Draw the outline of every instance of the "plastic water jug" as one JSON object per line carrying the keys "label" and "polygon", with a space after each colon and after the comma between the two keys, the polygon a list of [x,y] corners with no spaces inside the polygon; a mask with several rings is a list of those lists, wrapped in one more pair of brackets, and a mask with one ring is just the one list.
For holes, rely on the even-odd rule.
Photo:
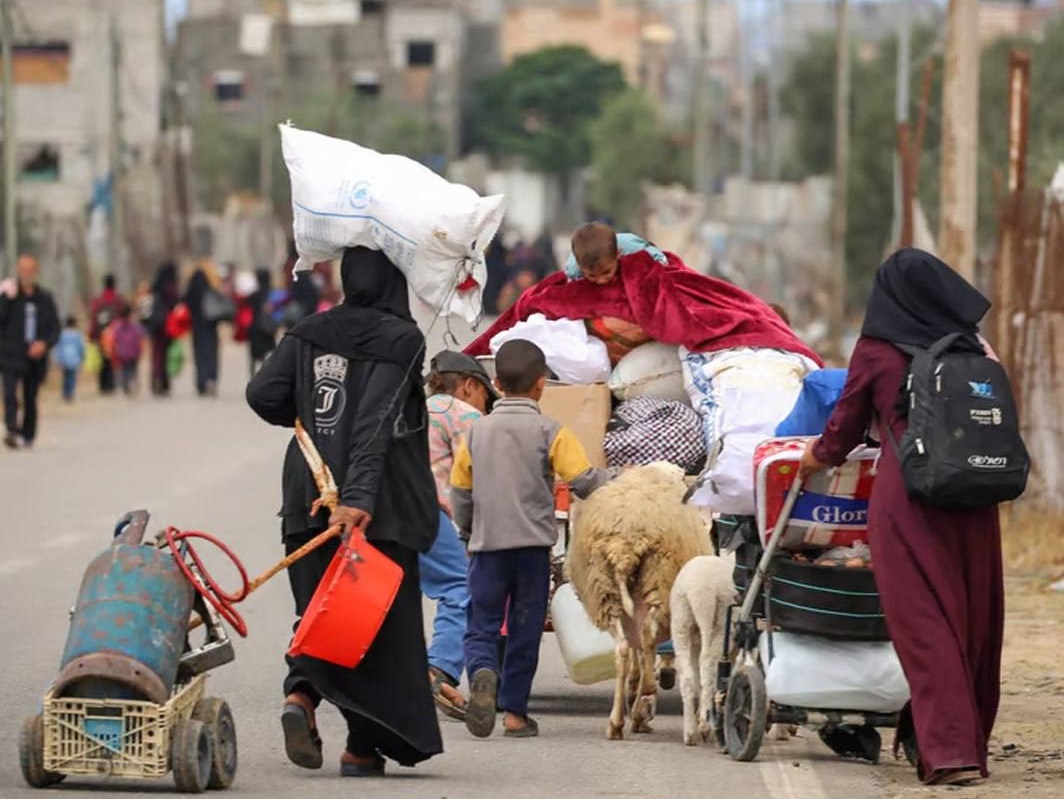
{"label": "plastic water jug", "polygon": [[551,617],[555,633],[569,677],[577,684],[586,685],[613,679],[615,675],[614,644],[612,637],[594,625],[570,583],[565,583],[557,589],[551,602]]}

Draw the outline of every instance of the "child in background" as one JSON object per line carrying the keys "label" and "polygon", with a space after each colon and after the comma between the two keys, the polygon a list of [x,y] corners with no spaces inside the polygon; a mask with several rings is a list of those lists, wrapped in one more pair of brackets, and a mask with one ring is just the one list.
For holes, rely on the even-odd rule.
{"label": "child in background", "polygon": [[[529,695],[537,664],[548,603],[550,580],[550,554],[558,536],[554,511],[554,475],[569,483],[573,493],[583,499],[611,478],[610,471],[594,469],[573,431],[540,414],[538,402],[544,391],[547,367],[543,352],[532,342],[513,339],[502,346],[496,356],[496,386],[503,396],[489,415],[474,421],[455,453],[451,479],[452,513],[461,536],[469,541],[468,583],[470,602],[465,640],[466,671],[471,675],[471,694],[465,717],[467,728],[477,737],[488,737],[494,728],[497,705],[504,713],[504,736],[523,738],[538,735],[538,724],[527,715]],[[507,624],[507,648],[500,668],[496,642],[504,616]]]}
{"label": "child in background", "polygon": [[78,373],[85,359],[85,341],[74,316],[67,316],[56,349],[56,356],[63,372],[62,393],[63,399],[67,402],[73,402],[75,397]]}
{"label": "child in background", "polygon": [[137,371],[142,352],[145,332],[141,325],[133,320],[130,308],[126,306],[121,309],[118,319],[112,323],[113,331],[113,355],[117,368],[121,388],[126,395],[132,394],[137,382]]}

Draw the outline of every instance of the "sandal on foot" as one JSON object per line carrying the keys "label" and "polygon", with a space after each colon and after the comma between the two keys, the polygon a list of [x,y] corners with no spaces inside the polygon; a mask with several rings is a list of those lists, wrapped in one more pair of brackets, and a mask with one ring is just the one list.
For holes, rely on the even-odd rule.
{"label": "sandal on foot", "polygon": [[539,730],[537,722],[529,716],[525,716],[525,725],[515,729],[504,729],[504,737],[519,738],[528,738],[538,736]]}
{"label": "sandal on foot", "polygon": [[437,667],[429,666],[429,672],[433,698],[436,705],[441,712],[454,719],[464,721],[466,717],[466,706],[458,704],[444,695],[443,690],[445,686],[457,689],[459,683]]}
{"label": "sandal on foot", "polygon": [[341,757],[340,772],[342,777],[379,777],[385,775],[385,760],[379,756],[371,759],[360,759],[356,761],[352,755],[345,751]]}
{"label": "sandal on foot", "polygon": [[286,754],[291,762],[300,767],[310,769],[319,769],[323,766],[322,741],[315,727],[311,726],[311,714],[304,705],[298,702],[286,702],[281,715],[281,721],[284,734]]}
{"label": "sandal on foot", "polygon": [[925,784],[929,786],[964,786],[982,782],[983,778],[979,769],[975,767],[953,768],[943,769],[932,775]]}
{"label": "sandal on foot", "polygon": [[496,719],[496,699],[498,683],[498,675],[492,670],[484,668],[476,671],[472,678],[470,697],[466,710],[465,721],[467,728],[474,736],[482,738],[490,736],[493,730]]}

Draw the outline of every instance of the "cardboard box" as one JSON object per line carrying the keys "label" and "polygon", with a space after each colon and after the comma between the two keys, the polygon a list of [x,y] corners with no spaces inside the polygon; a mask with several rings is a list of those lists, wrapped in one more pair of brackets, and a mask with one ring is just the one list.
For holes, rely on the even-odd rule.
{"label": "cardboard box", "polygon": [[611,412],[611,394],[606,384],[602,383],[587,385],[569,385],[549,383],[539,404],[543,414],[570,428],[583,445],[592,465],[596,467],[606,467],[606,460],[602,444]]}

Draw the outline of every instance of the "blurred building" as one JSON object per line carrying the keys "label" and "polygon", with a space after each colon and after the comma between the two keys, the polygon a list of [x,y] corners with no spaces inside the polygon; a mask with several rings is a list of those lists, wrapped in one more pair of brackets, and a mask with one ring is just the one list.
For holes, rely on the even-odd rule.
{"label": "blurred building", "polygon": [[476,9],[487,4],[437,0],[190,0],[187,18],[178,27],[175,70],[187,89],[185,114],[189,117],[216,111],[250,130],[263,127],[271,89],[277,91],[281,107],[290,107],[312,94],[339,96],[346,92],[368,100],[379,98],[436,125],[444,133],[445,149],[439,155],[444,161],[455,157],[461,145],[462,87],[475,73],[496,68],[493,20]]}
{"label": "blurred building", "polygon": [[[46,2],[21,2],[11,7],[18,174],[19,235],[22,246],[38,252],[48,277],[64,300],[74,293],[75,265],[83,282],[90,274],[113,268],[127,284],[130,276],[157,256],[164,245],[157,232],[162,211],[156,160],[160,137],[161,91],[164,73],[163,0],[106,0],[90,3],[79,0],[50,0]],[[118,138],[123,168],[122,192],[128,248],[122,248],[117,265],[108,254],[107,216],[110,209],[111,137]],[[112,115],[112,64],[116,66],[119,116]]]}

